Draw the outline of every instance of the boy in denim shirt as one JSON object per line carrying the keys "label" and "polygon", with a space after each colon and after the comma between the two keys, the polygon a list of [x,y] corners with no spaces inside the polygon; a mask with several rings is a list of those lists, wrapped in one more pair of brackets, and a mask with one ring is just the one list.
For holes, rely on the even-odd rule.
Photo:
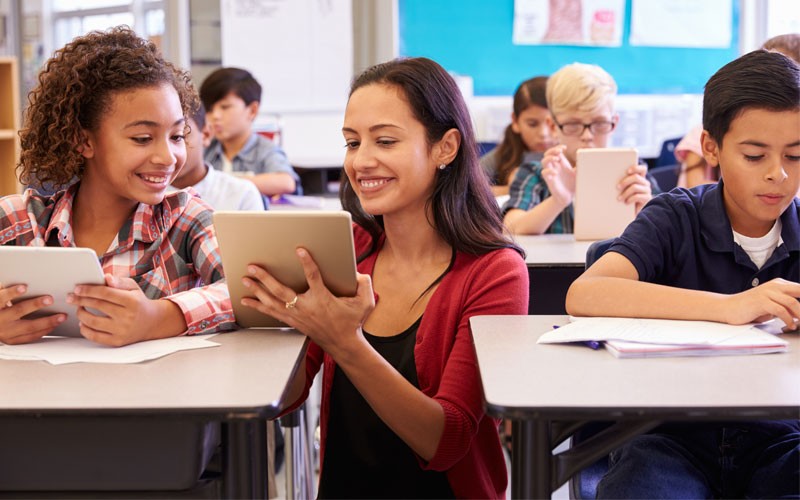
{"label": "boy in denim shirt", "polygon": [[284,151],[276,144],[252,131],[252,124],[259,112],[262,89],[257,80],[246,70],[237,68],[220,68],[209,75],[203,82],[200,88],[200,98],[207,112],[208,127],[214,138],[205,151],[205,161],[217,169],[227,173],[237,173],[252,181],[263,195],[267,197],[295,192],[298,188],[299,177],[290,164]]}

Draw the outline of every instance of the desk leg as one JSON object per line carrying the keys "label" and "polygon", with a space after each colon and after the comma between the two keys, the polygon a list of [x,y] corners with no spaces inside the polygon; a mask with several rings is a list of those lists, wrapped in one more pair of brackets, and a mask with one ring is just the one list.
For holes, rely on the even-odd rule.
{"label": "desk leg", "polygon": [[527,421],[516,421],[512,421],[512,444],[513,448],[512,465],[512,492],[511,497],[516,499],[543,498],[550,498],[552,492],[550,487],[551,483],[552,456],[550,442],[549,422],[541,420]]}
{"label": "desk leg", "polygon": [[231,421],[223,423],[223,484],[226,498],[237,499],[267,499],[267,480],[266,421],[261,419]]}

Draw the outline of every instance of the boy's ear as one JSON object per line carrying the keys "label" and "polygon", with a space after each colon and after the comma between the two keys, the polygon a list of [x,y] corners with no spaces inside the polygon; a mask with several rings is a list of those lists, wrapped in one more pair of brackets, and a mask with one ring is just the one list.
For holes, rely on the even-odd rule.
{"label": "boy's ear", "polygon": [[545,119],[547,127],[549,128],[552,137],[557,137],[556,135],[559,131],[552,115],[548,114]]}
{"label": "boy's ear", "polygon": [[247,105],[248,116],[251,121],[255,120],[255,119],[258,115],[260,104],[258,101],[254,101]]}
{"label": "boy's ear", "polygon": [[83,129],[78,132],[78,137],[76,150],[86,159],[93,158],[95,153],[94,148],[94,141],[91,133]]}
{"label": "boy's ear", "polygon": [[207,148],[210,144],[214,135],[211,132],[210,128],[207,123],[199,132],[201,133],[202,144],[203,148]]}
{"label": "boy's ear", "polygon": [[437,166],[441,164],[449,164],[454,160],[458,153],[461,142],[461,137],[460,132],[454,128],[448,130],[434,147],[433,156]]}
{"label": "boy's ear", "polygon": [[700,137],[701,150],[706,161],[710,166],[714,167],[719,165],[719,146],[716,140],[714,140],[706,130],[703,130]]}

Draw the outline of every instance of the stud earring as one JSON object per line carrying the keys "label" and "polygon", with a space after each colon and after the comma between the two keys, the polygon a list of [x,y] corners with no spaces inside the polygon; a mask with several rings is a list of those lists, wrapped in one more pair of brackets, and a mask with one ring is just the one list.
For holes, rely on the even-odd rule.
{"label": "stud earring", "polygon": [[446,170],[444,169],[448,166],[447,165],[443,163],[438,166],[439,171],[440,170]]}

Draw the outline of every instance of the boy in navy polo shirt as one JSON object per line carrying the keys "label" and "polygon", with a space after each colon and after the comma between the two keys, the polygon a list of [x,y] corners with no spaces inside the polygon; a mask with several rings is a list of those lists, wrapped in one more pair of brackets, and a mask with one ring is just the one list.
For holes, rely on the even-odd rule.
{"label": "boy in navy polo shirt", "polygon": [[[796,196],[800,183],[800,67],[782,54],[759,50],[745,55],[721,68],[707,83],[704,93],[702,147],[705,160],[720,168],[723,180],[716,184],[674,191],[654,198],[603,256],[574,283],[568,292],[566,308],[572,315],[663,318],[744,324],[777,317],[787,324],[786,330],[797,330],[800,316],[800,201]],[[610,469],[598,486],[598,498],[798,498],[800,494],[800,422],[793,421],[668,424],[635,438],[610,454]]]}

